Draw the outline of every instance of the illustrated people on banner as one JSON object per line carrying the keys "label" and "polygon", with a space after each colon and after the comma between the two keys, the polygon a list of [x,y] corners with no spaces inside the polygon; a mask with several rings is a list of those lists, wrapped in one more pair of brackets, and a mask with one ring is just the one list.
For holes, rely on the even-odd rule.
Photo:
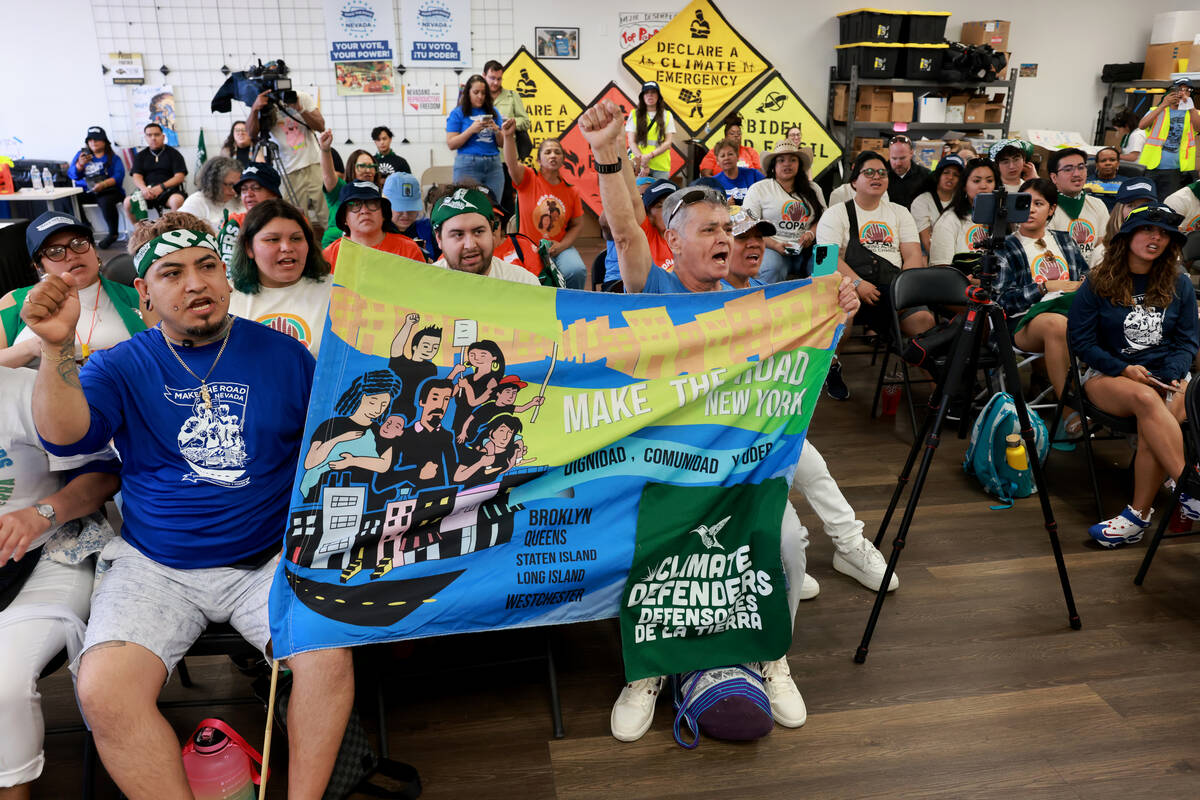
{"label": "illustrated people on banner", "polygon": [[[491,340],[482,340],[473,343],[467,347],[465,361],[457,364],[451,371],[447,378],[455,383],[455,398],[461,398],[471,408],[477,407],[491,399],[496,388],[505,374],[505,361],[504,356],[497,344]],[[469,367],[472,371],[470,375],[465,374]]]}
{"label": "illustrated people on banner", "polygon": [[691,38],[695,39],[707,39],[710,33],[710,24],[704,19],[702,10],[698,8],[695,12],[695,17],[690,25]]}
{"label": "illustrated people on banner", "polygon": [[457,441],[461,444],[474,439],[480,427],[486,425],[494,418],[503,414],[514,415],[542,405],[545,399],[541,394],[519,406],[515,405],[519,391],[526,388],[528,384],[515,375],[506,375],[499,381],[495,394],[495,399],[481,404],[473,409],[471,413],[462,423]]}
{"label": "illustrated people on banner", "polygon": [[537,93],[537,84],[530,76],[526,68],[520,69],[520,76],[515,89],[522,99],[530,99],[535,97]]}
{"label": "illustrated people on banner", "polygon": [[455,472],[454,481],[467,488],[497,482],[502,474],[522,464],[525,460],[527,449],[520,437],[522,422],[512,414],[500,414],[481,427],[477,436],[461,453],[461,460]]}
{"label": "illustrated people on banner", "polygon": [[397,333],[391,345],[389,367],[401,382],[400,391],[392,408],[410,420],[415,419],[416,409],[416,390],[425,379],[436,376],[437,368],[433,361],[441,346],[442,329],[434,325],[428,325],[413,332],[421,316],[413,311],[406,315],[405,323]]}

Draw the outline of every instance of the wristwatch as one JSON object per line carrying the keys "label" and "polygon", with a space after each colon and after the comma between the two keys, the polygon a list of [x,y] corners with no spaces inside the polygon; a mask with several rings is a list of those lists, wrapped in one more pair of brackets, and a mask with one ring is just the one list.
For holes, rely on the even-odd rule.
{"label": "wristwatch", "polygon": [[619,160],[616,162],[608,164],[596,162],[595,166],[598,173],[603,174],[612,174],[619,173],[623,167],[622,162]]}
{"label": "wristwatch", "polygon": [[57,524],[56,514],[53,506],[47,503],[43,503],[34,505],[36,513],[48,521],[51,528],[55,527]]}
{"label": "wristwatch", "polygon": [[862,280],[861,278],[855,278],[852,282],[852,288],[857,289],[860,284],[861,284]]}

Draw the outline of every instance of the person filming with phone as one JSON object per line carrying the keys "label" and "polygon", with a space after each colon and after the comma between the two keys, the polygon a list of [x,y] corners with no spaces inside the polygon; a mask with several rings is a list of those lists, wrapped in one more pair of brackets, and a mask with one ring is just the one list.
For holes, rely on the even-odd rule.
{"label": "person filming with phone", "polygon": [[1147,129],[1147,137],[1138,160],[1147,170],[1146,176],[1155,180],[1160,202],[1191,181],[1196,168],[1197,132],[1200,128],[1200,112],[1195,107],[1192,96],[1193,88],[1190,78],[1182,77],[1174,80],[1162,103],[1152,108],[1140,121],[1139,128]]}
{"label": "person filming with phone", "polygon": [[[1165,477],[1178,481],[1187,468],[1180,424],[1186,413],[1184,398],[1190,369],[1197,352],[1200,329],[1193,285],[1180,266],[1184,235],[1178,230],[1182,217],[1163,205],[1150,205],[1133,210],[1105,251],[1101,262],[1092,268],[1077,292],[1068,317],[1068,335],[1072,351],[1089,367],[1080,379],[1088,400],[1107,413],[1137,418],[1138,447],[1134,460],[1134,484],[1131,502],[1118,516],[1091,526],[1088,534],[1103,547],[1110,548],[1139,541],[1151,522],[1153,502]],[[1200,497],[1188,493],[1189,482],[1179,498],[1180,513],[1187,519],[1200,519]]]}

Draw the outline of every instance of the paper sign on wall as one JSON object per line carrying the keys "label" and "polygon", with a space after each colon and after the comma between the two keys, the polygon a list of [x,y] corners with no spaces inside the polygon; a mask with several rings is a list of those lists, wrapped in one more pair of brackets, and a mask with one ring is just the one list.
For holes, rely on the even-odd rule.
{"label": "paper sign on wall", "polygon": [[470,28],[471,6],[470,0],[403,0],[401,7],[403,46],[399,60],[407,67],[429,66],[448,67],[463,67],[471,65],[471,33]]}
{"label": "paper sign on wall", "polygon": [[325,26],[330,62],[392,61],[394,57],[395,41],[395,22],[391,0],[324,0]]}
{"label": "paper sign on wall", "polygon": [[133,87],[130,94],[132,106],[132,129],[139,137],[146,124],[155,123],[162,127],[167,145],[178,146],[178,136],[176,131],[175,108],[175,100],[172,86],[168,85],[148,86],[142,85]]}
{"label": "paper sign on wall", "polygon": [[145,83],[144,68],[141,53],[108,53],[105,65],[114,85],[141,85]]}
{"label": "paper sign on wall", "polygon": [[338,96],[357,96],[373,94],[393,94],[395,90],[395,82],[393,68],[390,61],[376,61],[372,62],[340,62],[335,65]]}
{"label": "paper sign on wall", "polygon": [[672,19],[672,12],[620,12],[619,16],[618,29],[620,47],[622,52],[626,52],[642,43],[647,41]]}
{"label": "paper sign on wall", "polygon": [[660,86],[662,98],[675,115],[676,122],[691,134],[701,130],[707,121],[723,116],[731,102],[771,67],[764,57],[732,28],[710,0],[694,0],[656,34],[623,57],[623,63],[641,82],[656,81]]}
{"label": "paper sign on wall", "polygon": [[[583,107],[579,100],[525,48],[521,47],[505,66],[503,83],[504,89],[513,89],[520,95],[525,110],[531,121],[529,133],[534,146],[534,154],[540,142],[547,138],[561,138],[568,128],[582,113]],[[524,162],[529,165],[534,166],[532,156]]]}
{"label": "paper sign on wall", "polygon": [[[812,149],[814,156],[812,175],[818,177],[841,157],[842,151],[837,142],[778,72],[772,71],[759,88],[734,109],[742,118],[742,142],[761,153],[767,153],[779,142],[785,139],[789,128],[799,125],[804,145]],[[710,150],[724,135],[724,126],[714,126],[714,130],[703,142]]]}
{"label": "paper sign on wall", "polygon": [[406,114],[415,115],[434,115],[441,116],[446,113],[445,99],[444,94],[445,88],[441,82],[429,81],[423,81],[416,84],[407,84],[403,86],[404,109]]}
{"label": "paper sign on wall", "polygon": [[[564,164],[560,174],[565,182],[574,187],[579,194],[582,202],[599,216],[603,209],[600,198],[598,173],[596,173],[592,152],[575,120],[560,139],[564,152]],[[618,105],[626,116],[636,106],[635,102],[617,86],[615,82],[610,82],[586,107],[590,107],[606,99]],[[686,165],[686,157],[677,145],[671,148],[670,174],[674,175]]]}

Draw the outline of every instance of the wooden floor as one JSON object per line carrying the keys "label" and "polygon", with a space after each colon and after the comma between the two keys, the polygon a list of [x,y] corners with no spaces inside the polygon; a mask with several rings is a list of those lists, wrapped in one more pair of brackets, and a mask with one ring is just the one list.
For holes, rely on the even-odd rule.
{"label": "wooden floor", "polygon": [[[744,745],[705,740],[691,753],[673,744],[670,708],[662,702],[651,731],[638,743],[621,744],[609,735],[608,712],[622,684],[618,629],[610,622],[553,628],[567,737],[552,738],[544,669],[537,662],[479,667],[482,662],[536,655],[542,645],[542,630],[419,642],[410,655],[384,648],[393,670],[387,681],[391,754],[420,768],[427,798],[898,798],[1180,798],[1200,796],[1200,636],[1196,635],[1200,584],[1200,537],[1165,544],[1143,588],[1131,584],[1145,544],[1112,553],[1087,546],[1086,528],[1095,516],[1081,453],[1054,453],[1049,461],[1053,503],[1084,628],[1070,631],[1036,497],[1001,512],[961,472],[964,443],[949,434],[938,452],[899,570],[902,585],[888,600],[866,664],[852,662],[874,596],[831,568],[832,546],[805,503],[796,503],[812,534],[808,571],[821,582],[821,596],[801,605],[789,662],[809,710],[807,725]],[[872,536],[908,449],[892,419],[868,419],[874,372],[863,355],[844,359],[853,397],[845,404],[822,399],[811,435]],[[47,768],[33,795],[39,799],[79,796],[81,738],[74,733],[47,737]],[[202,688],[184,691],[174,679],[165,693],[171,697],[224,696],[241,691],[245,681],[220,659],[203,659],[191,667]],[[251,739],[261,741],[262,707],[215,707],[168,712],[181,738],[206,714],[223,715]],[[1101,474],[1111,514],[1129,497],[1126,442],[1103,443]],[[49,726],[79,720],[63,672],[42,681]],[[268,796],[284,798],[283,753]],[[97,796],[117,796],[110,783]]]}

